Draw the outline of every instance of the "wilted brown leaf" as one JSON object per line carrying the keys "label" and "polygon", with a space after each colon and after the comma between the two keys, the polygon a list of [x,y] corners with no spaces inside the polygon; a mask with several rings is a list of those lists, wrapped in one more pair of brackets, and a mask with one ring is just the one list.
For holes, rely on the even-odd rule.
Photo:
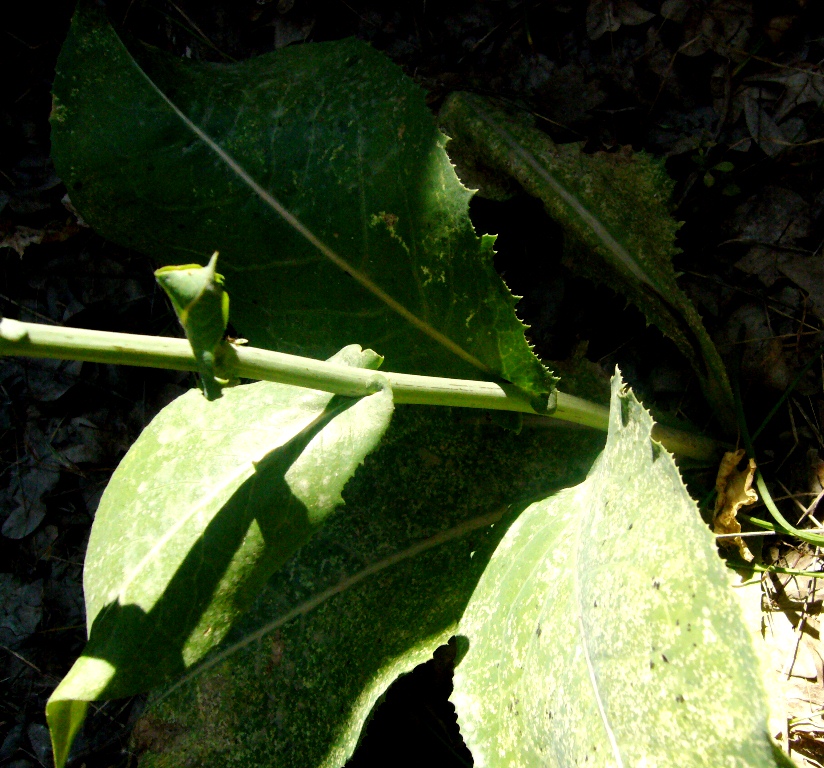
{"label": "wilted brown leaf", "polygon": [[[757,493],[751,488],[756,468],[755,460],[750,459],[742,471],[738,471],[738,465],[744,457],[745,452],[742,448],[734,452],[725,453],[720,465],[716,481],[717,496],[715,505],[713,529],[716,534],[737,534],[741,532],[741,526],[737,519],[737,513],[741,507],[751,505],[758,500]],[[740,536],[720,538],[719,542],[726,547],[737,547],[742,558],[749,563],[754,557]]]}

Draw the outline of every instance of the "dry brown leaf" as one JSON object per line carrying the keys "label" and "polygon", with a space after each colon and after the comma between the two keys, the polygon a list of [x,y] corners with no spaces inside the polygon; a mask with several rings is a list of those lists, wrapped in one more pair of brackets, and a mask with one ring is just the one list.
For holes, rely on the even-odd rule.
{"label": "dry brown leaf", "polygon": [[[716,481],[717,495],[714,514],[714,533],[719,534],[737,534],[741,532],[741,526],[737,519],[737,513],[741,507],[754,504],[758,499],[757,493],[751,488],[756,468],[755,460],[750,459],[742,472],[736,468],[745,455],[744,448],[733,452],[725,453],[720,465]],[[748,547],[740,536],[719,539],[722,546],[738,548],[740,554],[745,561],[751,562],[754,558]]]}
{"label": "dry brown leaf", "polygon": [[761,87],[753,86],[745,89],[743,93],[745,121],[751,136],[768,156],[774,157],[791,145],[795,135],[788,135],[764,107],[769,100]]}
{"label": "dry brown leaf", "polygon": [[597,40],[606,32],[616,32],[622,25],[633,26],[642,24],[653,18],[655,14],[641,8],[632,0],[590,0],[586,16],[586,24],[588,37],[592,40]]}
{"label": "dry brown leaf", "polygon": [[[684,17],[685,28],[684,33],[685,44],[678,50],[688,56],[698,56],[710,50],[724,57],[739,58],[745,49],[754,20],[753,8],[751,0],[715,0],[707,4],[692,3]],[[681,14],[674,7],[671,12],[676,17]]]}
{"label": "dry brown leaf", "polygon": [[33,244],[39,244],[43,239],[44,231],[20,225],[17,225],[11,233],[5,236],[0,242],[0,248],[10,248],[16,251],[19,256],[23,256],[27,247]]}
{"label": "dry brown leaf", "polygon": [[752,196],[738,207],[732,221],[733,228],[741,241],[754,243],[748,253],[735,264],[736,268],[758,277],[765,286],[770,287],[784,274],[810,295],[810,304],[816,313],[824,313],[824,285],[821,281],[820,259],[812,254],[800,254],[797,247],[811,235],[813,219],[809,203],[796,192],[783,187],[768,185],[757,194]]}
{"label": "dry brown leaf", "polygon": [[688,0],[664,0],[661,7],[660,12],[661,16],[671,21],[678,23],[682,23],[690,9],[690,5]]}
{"label": "dry brown leaf", "polygon": [[736,208],[731,224],[741,239],[759,241],[766,244],[794,245],[810,235],[812,230],[812,219],[809,205],[800,194],[784,187],[767,185]]}
{"label": "dry brown leaf", "polygon": [[746,82],[774,84],[783,88],[776,104],[774,115],[775,122],[781,123],[790,113],[798,107],[808,103],[821,107],[824,102],[824,73],[817,65],[807,68],[787,71],[780,74],[770,75],[762,74],[747,78]]}
{"label": "dry brown leaf", "polygon": [[824,103],[824,75],[817,66],[804,69],[797,68],[790,71],[773,75],[760,74],[746,79],[745,86],[735,95],[733,112],[735,117],[743,110],[750,134],[768,156],[774,156],[791,146],[804,141],[807,135],[805,121],[800,117],[795,117],[791,114],[799,107],[810,103],[819,109]]}
{"label": "dry brown leaf", "polygon": [[778,269],[787,277],[807,294],[810,308],[820,318],[824,318],[824,266],[820,255],[807,254],[801,255],[789,254],[779,261]]}
{"label": "dry brown leaf", "polygon": [[773,45],[777,45],[791,29],[794,24],[798,19],[798,16],[788,15],[779,15],[770,19],[764,26],[763,31]]}

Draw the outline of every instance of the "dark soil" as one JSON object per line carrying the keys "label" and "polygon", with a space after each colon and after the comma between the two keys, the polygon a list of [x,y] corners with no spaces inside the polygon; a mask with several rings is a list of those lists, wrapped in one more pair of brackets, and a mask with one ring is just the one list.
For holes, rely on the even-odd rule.
{"label": "dark soil", "polygon": [[[664,159],[676,185],[673,215],[685,222],[680,234],[682,283],[733,370],[739,369],[746,420],[756,427],[806,361],[821,354],[824,287],[816,271],[824,238],[824,27],[808,0],[710,0],[474,1],[380,3],[337,0],[111,0],[106,6],[120,31],[182,56],[218,61],[247,58],[282,46],[357,36],[386,53],[426,90],[433,112],[455,89],[500,96],[534,114],[556,142],[582,141],[588,151],[644,150]],[[115,466],[153,414],[195,382],[189,374],[89,364],[0,359],[0,671],[0,766],[50,766],[44,702],[82,649],[85,634],[81,581],[85,546],[99,496]],[[82,225],[63,201],[66,192],[49,159],[50,88],[55,63],[75,3],[32,0],[7,4],[0,13],[0,306],[3,316],[30,321],[144,334],[180,335],[176,320],[156,286],[148,258],[107,242]],[[611,374],[616,363],[644,402],[662,416],[688,419],[710,433],[716,429],[690,370],[673,346],[619,295],[571,274],[561,263],[562,234],[536,201],[518,192],[505,203],[475,197],[470,211],[478,231],[498,233],[496,265],[514,292],[524,296],[518,308],[540,356],[556,361],[583,354]],[[472,765],[448,701],[453,655],[445,646],[431,661],[395,684],[376,713],[350,765]],[[821,363],[814,365],[759,440],[763,468],[778,497],[794,493],[807,500],[821,491],[824,406]],[[135,766],[127,745],[140,700],[97,706],[76,746],[72,767]],[[821,759],[821,731],[790,734],[793,748]],[[714,471],[687,473],[695,495],[704,495],[714,481]],[[789,541],[764,551],[765,562],[774,562],[795,548]],[[788,500],[783,513],[796,520],[799,512]]]}

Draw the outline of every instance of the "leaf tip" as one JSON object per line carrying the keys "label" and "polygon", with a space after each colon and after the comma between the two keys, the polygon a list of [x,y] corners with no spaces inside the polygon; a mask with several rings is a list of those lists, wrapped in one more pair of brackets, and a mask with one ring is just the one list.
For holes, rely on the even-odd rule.
{"label": "leaf tip", "polygon": [[84,720],[89,702],[68,700],[50,700],[46,707],[46,717],[50,734],[53,752],[55,768],[64,768],[67,761],[72,743]]}
{"label": "leaf tip", "polygon": [[55,768],[63,768],[67,761],[72,743],[85,719],[89,701],[94,700],[104,691],[117,672],[115,667],[104,659],[81,655],[46,703],[46,718],[50,734],[54,756]]}

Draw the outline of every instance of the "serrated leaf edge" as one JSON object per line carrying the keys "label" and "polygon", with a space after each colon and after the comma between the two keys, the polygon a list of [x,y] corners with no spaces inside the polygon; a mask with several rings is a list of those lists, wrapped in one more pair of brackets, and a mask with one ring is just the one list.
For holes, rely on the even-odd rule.
{"label": "serrated leaf edge", "polygon": [[174,102],[151,78],[134,58],[120,39],[109,26],[109,31],[118,42],[139,74],[187,128],[205,144],[258,197],[330,261],[353,278],[364,288],[419,330],[466,362],[489,375],[494,374],[486,365],[451,339],[417,316],[380,287],[364,273],[352,265],[318,237],[273,195],[254,179],[232,155],[224,149],[205,131],[187,116]]}

